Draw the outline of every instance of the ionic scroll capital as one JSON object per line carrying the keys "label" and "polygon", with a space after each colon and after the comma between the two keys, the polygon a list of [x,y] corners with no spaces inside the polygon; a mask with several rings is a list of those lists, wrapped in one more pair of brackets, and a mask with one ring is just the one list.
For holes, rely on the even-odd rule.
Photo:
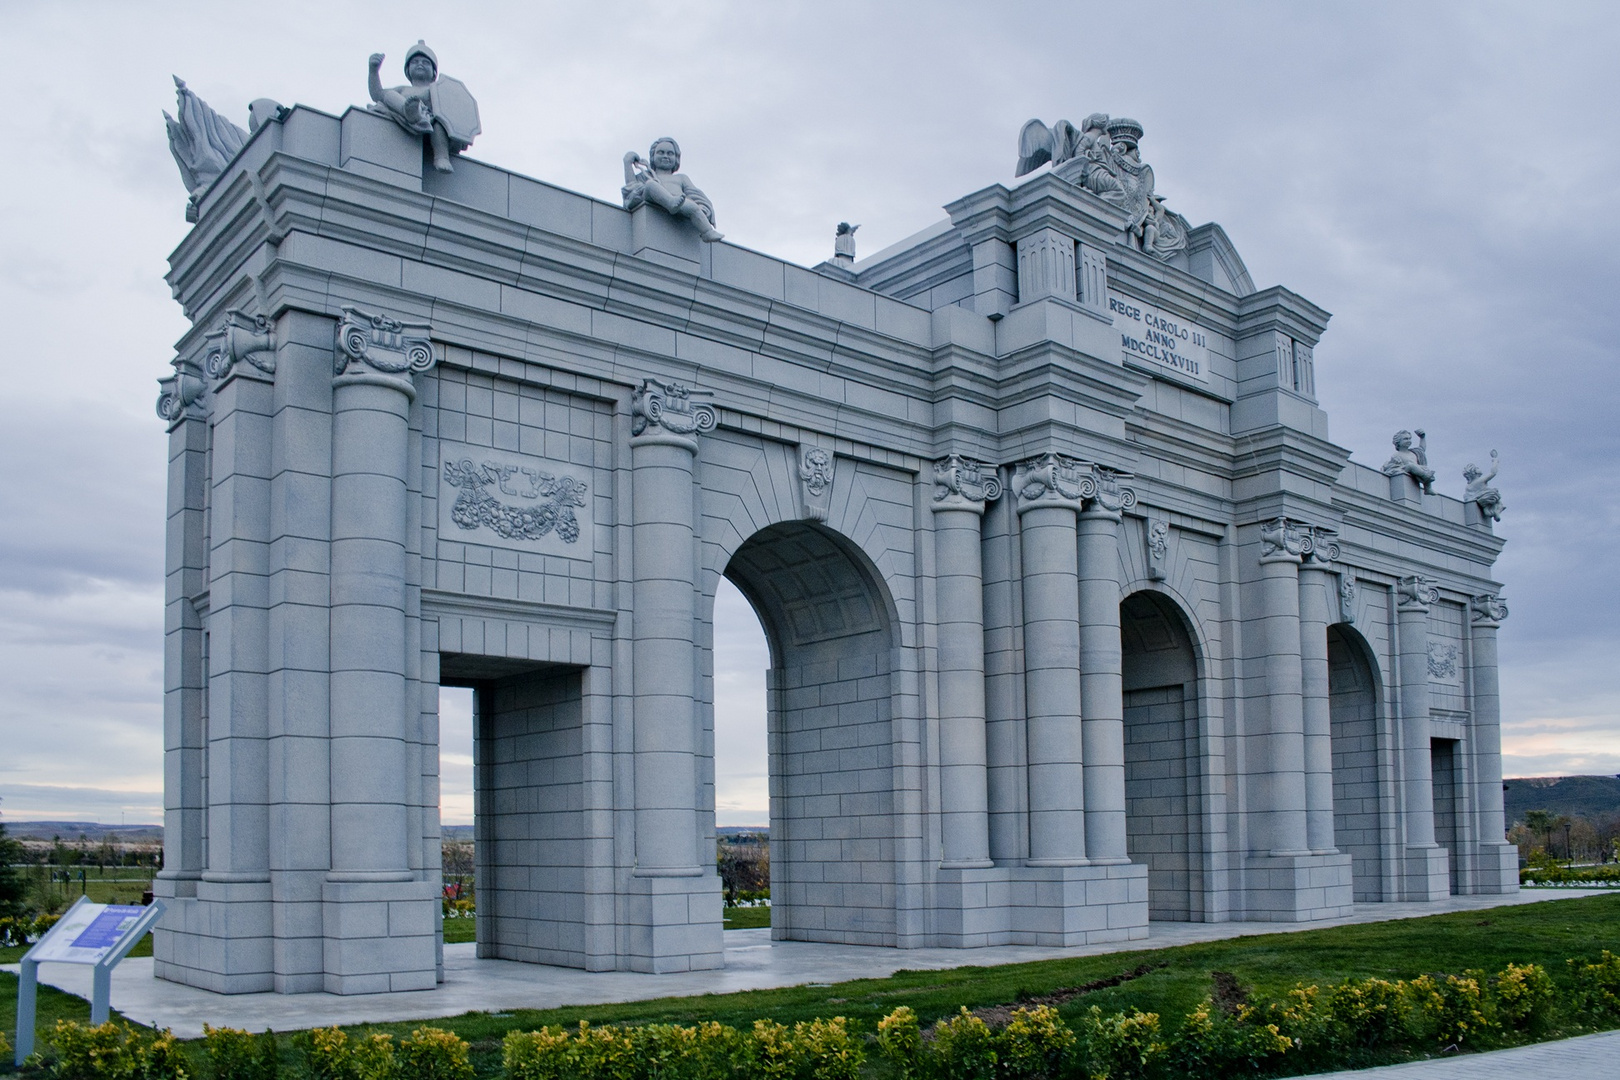
{"label": "ionic scroll capital", "polygon": [[1019,462],[1015,467],[1013,485],[1018,514],[1040,507],[1067,507],[1078,511],[1086,494],[1089,474],[1084,464],[1060,454],[1050,452]]}
{"label": "ionic scroll capital", "polygon": [[1509,616],[1508,607],[1498,594],[1480,594],[1470,598],[1471,622],[1474,627],[1485,629],[1494,629]]}
{"label": "ionic scroll capital", "polygon": [[1438,589],[1422,575],[1409,575],[1399,579],[1397,583],[1397,606],[1398,610],[1421,611],[1426,612],[1430,606],[1438,601]]}
{"label": "ionic scroll capital", "polygon": [[385,314],[370,313],[346,304],[336,328],[335,377],[344,382],[373,382],[392,386],[413,397],[415,391],[411,375],[431,368],[436,363],[431,341],[431,327],[428,323],[399,320]]}
{"label": "ionic scroll capital", "polygon": [[1123,511],[1136,505],[1137,497],[1133,490],[1122,485],[1119,481],[1132,477],[1132,473],[1093,463],[1088,473],[1082,477],[1083,514],[1107,516],[1117,521],[1121,519]]}
{"label": "ionic scroll capital", "polygon": [[712,391],[697,390],[677,382],[666,383],[649,378],[643,380],[632,398],[632,445],[660,441],[673,442],[695,451],[697,435],[714,429],[717,424],[717,413],[713,404],[705,399],[713,397]]}
{"label": "ionic scroll capital", "polygon": [[159,379],[160,394],[156,404],[156,413],[164,420],[171,431],[183,421],[190,419],[205,419],[207,414],[206,400],[207,382],[202,368],[195,360],[177,356],[171,363],[174,370],[172,375]]}
{"label": "ionic scroll capital", "polygon": [[1314,546],[1314,539],[1308,524],[1283,516],[1261,523],[1260,530],[1261,548],[1260,561],[1264,563],[1280,561],[1301,562]]}
{"label": "ionic scroll capital", "polygon": [[978,461],[954,453],[934,463],[934,476],[933,511],[968,510],[983,514],[986,504],[1000,498],[1002,486],[993,469]]}
{"label": "ionic scroll capital", "polygon": [[206,376],[217,383],[227,381],[234,373],[272,383],[276,368],[273,326],[265,315],[251,315],[239,309],[229,309],[219,327],[205,336],[205,354],[201,365]]}

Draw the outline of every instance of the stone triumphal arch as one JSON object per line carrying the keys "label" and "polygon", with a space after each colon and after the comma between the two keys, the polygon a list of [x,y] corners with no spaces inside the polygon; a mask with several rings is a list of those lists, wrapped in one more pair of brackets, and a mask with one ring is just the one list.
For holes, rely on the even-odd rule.
{"label": "stone triumphal arch", "polygon": [[[1120,118],[1025,128],[1019,185],[993,184],[949,204],[939,224],[859,262],[846,225],[830,261],[808,269],[720,241],[713,206],[684,174],[672,139],[625,159],[624,206],[601,202],[460,155],[478,131],[476,107],[460,82],[453,131],[406,124],[407,86],[340,116],[255,102],[256,130],[189,173],[196,224],[172,256],[169,282],[190,323],[158,402],[170,439],[166,695],[167,818],[158,975],[224,992],[430,989],[441,975],[437,688],[474,688],[479,954],[596,970],[681,971],[724,964],[713,808],[713,604],[722,576],[748,597],[767,631],[774,937],[883,946],[1069,945],[1147,937],[1151,919],[1304,921],[1343,914],[1354,901],[1419,901],[1516,888],[1515,852],[1503,840],[1496,678],[1498,495],[1474,476],[1465,502],[1435,493],[1423,434],[1402,433],[1383,471],[1349,462],[1316,402],[1314,352],[1329,315],[1284,287],[1257,289],[1225,232],[1166,211],[1140,158],[1141,126]],[[436,72],[436,58],[413,52],[415,85]]]}

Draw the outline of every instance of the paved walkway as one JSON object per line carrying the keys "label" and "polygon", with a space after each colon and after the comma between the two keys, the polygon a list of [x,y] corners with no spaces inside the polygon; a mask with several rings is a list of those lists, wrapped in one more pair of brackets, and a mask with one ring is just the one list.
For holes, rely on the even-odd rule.
{"label": "paved walkway", "polygon": [[1309,1080],[1525,1080],[1531,1076],[1546,1080],[1616,1080],[1620,1075],[1620,1030],[1586,1036],[1497,1051],[1379,1067],[1365,1070],[1315,1074]]}
{"label": "paved walkway", "polygon": [[[126,959],[113,972],[110,1004],[129,1019],[171,1029],[182,1038],[200,1037],[203,1024],[258,1029],[294,1030],[323,1025],[431,1019],[484,1010],[537,1009],[709,994],[888,976],[898,969],[931,970],[1138,951],[1182,944],[1537,902],[1595,894],[1590,889],[1535,889],[1508,896],[1458,897],[1437,904],[1358,904],[1350,917],[1307,924],[1245,923],[1154,923],[1146,940],[1063,949],[1028,946],[918,950],[770,941],[768,929],[726,932],[726,966],[723,970],[667,975],[584,971],[475,957],[471,943],[445,947],[445,982],[432,991],[352,996],[266,993],[225,995],[154,979],[152,959]],[[41,981],[86,998],[90,995],[90,968],[54,963],[41,965]]]}

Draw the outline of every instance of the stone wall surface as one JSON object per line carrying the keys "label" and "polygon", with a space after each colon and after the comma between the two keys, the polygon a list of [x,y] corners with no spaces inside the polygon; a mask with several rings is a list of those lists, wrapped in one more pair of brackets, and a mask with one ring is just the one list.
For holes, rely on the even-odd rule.
{"label": "stone wall surface", "polygon": [[198,223],[171,257],[170,286],[190,322],[159,405],[170,436],[165,702],[167,916],[156,937],[158,975],[224,992],[372,992],[433,986],[440,962],[437,687],[475,688],[479,954],[598,970],[684,971],[722,964],[714,818],[714,591],[726,575],[753,603],[772,645],[767,712],[775,938],[902,947],[1080,943],[1146,937],[1150,919],[1310,921],[1350,905],[1514,888],[1502,827],[1495,629],[1506,613],[1490,570],[1503,542],[1460,503],[1347,460],[1315,398],[1315,354],[1329,314],[1283,287],[1257,289],[1219,226],[1191,227],[1179,252],[1145,252],[1121,210],[1057,171],[964,196],[938,224],[869,259],[807,269],[699,235],[652,204],[629,211],[458,155],[450,173],[425,167],[420,138],[363,109],[333,117],[300,106],[263,125],[197,200]]}

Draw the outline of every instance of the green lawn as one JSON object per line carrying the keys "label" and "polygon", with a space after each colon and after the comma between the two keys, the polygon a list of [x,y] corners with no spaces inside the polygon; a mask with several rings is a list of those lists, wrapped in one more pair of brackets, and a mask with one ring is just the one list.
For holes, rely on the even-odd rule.
{"label": "green lawn", "polygon": [[738,929],[769,928],[771,924],[771,908],[767,905],[751,907],[728,907],[724,909],[724,929],[729,930]]}
{"label": "green lawn", "polygon": [[[1169,1030],[1211,989],[1211,971],[1231,972],[1247,990],[1278,995],[1300,982],[1325,984],[1351,977],[1405,978],[1477,967],[1493,973],[1511,962],[1540,964],[1562,981],[1566,958],[1595,956],[1600,948],[1620,949],[1620,894],[1389,922],[1265,935],[1131,953],[935,972],[902,971],[886,978],[719,995],[505,1013],[474,1013],[430,1022],[455,1031],[472,1043],[480,1077],[499,1074],[500,1039],[509,1031],[551,1024],[719,1021],[744,1028],[761,1016],[784,1022],[842,1014],[870,1032],[877,1019],[903,1004],[912,1007],[926,1024],[959,1008],[1003,1004],[1106,978],[1148,963],[1166,965],[1142,977],[1068,1001],[1060,1010],[1068,1021],[1094,1004],[1109,1012],[1136,1008],[1161,1013]],[[0,1023],[12,1024],[16,979],[8,975],[0,994]],[[416,1024],[399,1023],[361,1027],[406,1035]]]}

